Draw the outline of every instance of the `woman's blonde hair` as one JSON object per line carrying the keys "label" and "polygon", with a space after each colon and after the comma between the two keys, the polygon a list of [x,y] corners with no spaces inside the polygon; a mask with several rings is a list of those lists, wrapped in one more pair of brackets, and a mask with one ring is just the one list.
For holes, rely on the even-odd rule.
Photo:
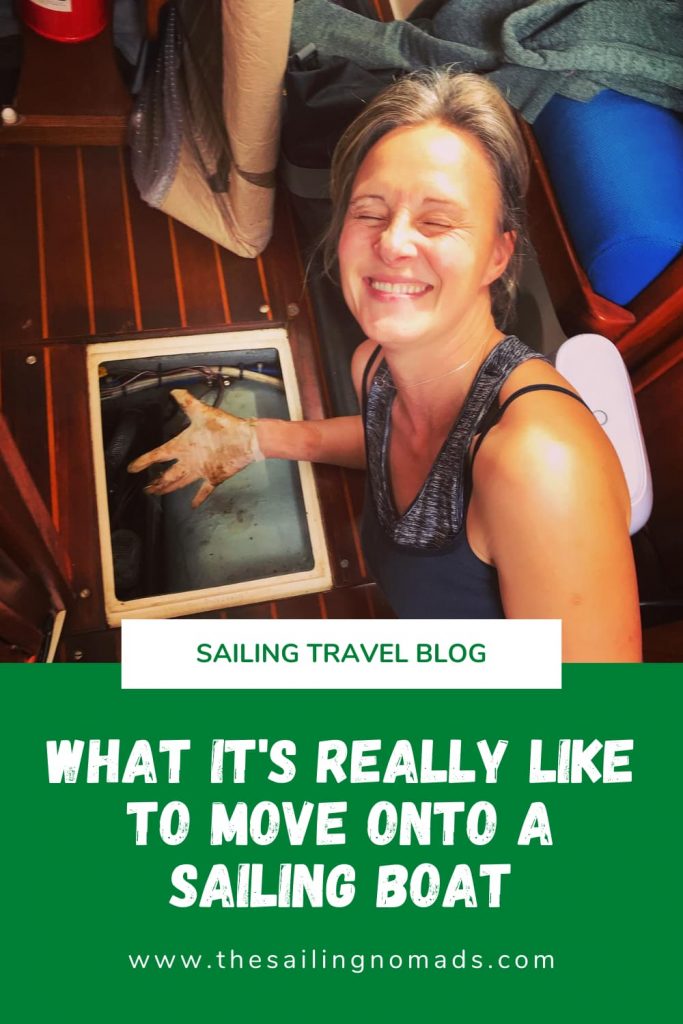
{"label": "woman's blonde hair", "polygon": [[437,121],[473,136],[482,146],[493,171],[501,196],[500,231],[515,232],[515,248],[506,270],[490,287],[494,319],[502,327],[513,310],[525,238],[526,220],[524,198],[527,190],[529,174],[527,152],[512,110],[496,87],[480,76],[443,69],[427,69],[405,76],[378,94],[346,130],[335,149],[331,169],[330,189],[333,210],[332,219],[322,243],[325,269],[329,274],[336,263],[338,244],[355,178],[362,162],[372,146],[393,129]]}

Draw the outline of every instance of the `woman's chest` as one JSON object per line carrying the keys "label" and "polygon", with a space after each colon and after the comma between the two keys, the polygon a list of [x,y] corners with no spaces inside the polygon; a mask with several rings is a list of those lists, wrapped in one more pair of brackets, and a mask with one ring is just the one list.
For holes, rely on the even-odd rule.
{"label": "woman's chest", "polygon": [[397,411],[391,415],[385,452],[385,465],[387,488],[393,502],[395,512],[402,517],[432,480],[435,468],[443,455],[449,432],[449,425],[427,431],[416,430],[412,424]]}

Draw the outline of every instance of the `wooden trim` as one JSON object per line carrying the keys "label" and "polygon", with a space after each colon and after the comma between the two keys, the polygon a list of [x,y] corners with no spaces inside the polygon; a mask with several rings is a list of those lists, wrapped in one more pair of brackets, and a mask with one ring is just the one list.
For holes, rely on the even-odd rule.
{"label": "wooden trim", "polygon": [[43,644],[43,633],[36,625],[19,614],[11,607],[0,599],[0,635],[6,640],[17,646],[30,655],[36,655],[40,650]]}
{"label": "wooden trim", "polygon": [[86,199],[82,149],[77,146],[76,154],[79,206],[82,241],[84,257],[84,280],[88,317],[88,328],[91,335],[95,333],[96,329],[93,283],[92,261],[90,247],[87,205]]}
{"label": "wooden trim", "polygon": [[54,145],[121,145],[125,143],[128,117],[132,104],[132,99],[121,77],[115,56],[112,25],[109,21],[102,33],[91,39],[67,45],[41,36],[25,26],[23,33],[23,50],[21,71],[16,100],[17,124],[0,128],[0,142]]}
{"label": "wooden trim", "polygon": [[265,311],[268,321],[273,321],[273,314],[271,301],[262,258],[261,255],[256,257],[256,261],[264,302],[266,309]]}
{"label": "wooden trim", "polygon": [[85,371],[85,353],[82,345],[56,345],[50,348],[56,465],[56,483],[60,500],[60,521],[59,534],[62,545],[68,553],[72,586],[79,599],[70,610],[69,628],[78,631],[103,628],[104,622],[98,544],[96,534],[96,507],[93,470],[88,440],[90,433],[87,403],[87,379]]}
{"label": "wooden trim", "polygon": [[33,115],[20,116],[16,124],[12,126],[0,126],[0,144],[69,145],[91,145],[124,146],[127,140],[128,126],[128,117],[112,115]]}
{"label": "wooden trim", "polygon": [[156,39],[158,34],[160,11],[165,4],[166,0],[147,0],[146,5],[146,19],[147,35],[149,39]]}
{"label": "wooden trim", "polygon": [[70,576],[70,565],[46,508],[29,474],[5,420],[0,413],[0,492],[3,496],[0,505],[0,533],[11,542],[12,556],[22,565],[34,567],[41,579],[55,608],[60,609],[66,606],[71,596],[69,584]]}
{"label": "wooden trim", "polygon": [[7,644],[0,638],[0,663],[11,663],[22,664],[33,663],[37,660],[36,656],[26,656],[28,652],[24,652],[16,645]]}
{"label": "wooden trim", "polygon": [[636,319],[637,323],[620,338],[618,346],[629,368],[633,369],[639,366],[646,360],[660,352],[683,334],[683,255],[679,257],[657,277],[628,307]]}
{"label": "wooden trim", "polygon": [[183,329],[188,327],[183,283],[179,260],[176,234],[174,221],[171,217],[167,215],[167,222],[169,235],[171,256],[176,288],[180,324]]}
{"label": "wooden trim", "polygon": [[60,521],[59,508],[59,494],[57,478],[57,461],[55,431],[55,423],[52,378],[51,353],[49,349],[45,347],[44,354],[45,385],[46,420],[47,428],[47,443],[50,489],[50,503],[52,518],[55,528],[59,530]]}
{"label": "wooden trim", "polygon": [[643,634],[643,646],[644,660],[649,663],[667,663],[683,661],[683,620],[646,629]]}
{"label": "wooden trim", "polygon": [[385,22],[390,22],[396,19],[395,18],[391,5],[390,0],[373,0],[373,4],[377,13],[379,20]]}
{"label": "wooden trim", "polygon": [[229,304],[224,274],[220,256],[219,247],[217,243],[213,240],[212,245],[221,302],[223,313],[223,317],[226,324],[230,324],[232,319]]}
{"label": "wooden trim", "polygon": [[44,224],[42,194],[42,177],[40,151],[38,147],[34,147],[35,202],[36,210],[37,240],[37,249],[41,318],[41,335],[44,340],[49,334],[49,322],[47,296],[47,285],[45,251]]}
{"label": "wooden trim", "polygon": [[364,579],[368,577],[367,567],[365,561],[362,549],[362,545],[349,485],[348,470],[341,469],[342,488],[344,500],[344,506],[347,513],[352,535],[354,547],[359,569],[360,577]]}
{"label": "wooden trim", "polygon": [[118,148],[118,160],[121,184],[121,193],[124,217],[125,232],[131,283],[131,290],[133,301],[135,325],[138,332],[142,329],[142,318],[137,264],[132,226],[129,195],[122,149]]}
{"label": "wooden trim", "polygon": [[635,393],[638,395],[664,375],[669,372],[679,363],[683,360],[683,334],[675,342],[667,345],[664,349],[657,352],[655,356],[639,367],[632,376],[632,382]]}

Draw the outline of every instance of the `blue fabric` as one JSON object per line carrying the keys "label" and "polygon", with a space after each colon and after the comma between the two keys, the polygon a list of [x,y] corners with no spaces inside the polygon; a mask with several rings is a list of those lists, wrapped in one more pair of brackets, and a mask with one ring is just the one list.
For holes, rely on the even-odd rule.
{"label": "blue fabric", "polygon": [[556,95],[535,121],[534,129],[560,207],[580,261],[595,292],[620,305],[628,303],[655,278],[683,249],[683,124],[678,114],[607,89],[587,104]]}

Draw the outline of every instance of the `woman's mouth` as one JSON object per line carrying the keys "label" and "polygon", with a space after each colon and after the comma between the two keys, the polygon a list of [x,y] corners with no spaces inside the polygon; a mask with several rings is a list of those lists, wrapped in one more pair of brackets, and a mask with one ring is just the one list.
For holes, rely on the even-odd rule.
{"label": "woman's mouth", "polygon": [[432,290],[432,286],[423,282],[409,281],[392,281],[384,279],[377,279],[367,276],[364,280],[372,292],[386,297],[410,298],[419,297]]}

